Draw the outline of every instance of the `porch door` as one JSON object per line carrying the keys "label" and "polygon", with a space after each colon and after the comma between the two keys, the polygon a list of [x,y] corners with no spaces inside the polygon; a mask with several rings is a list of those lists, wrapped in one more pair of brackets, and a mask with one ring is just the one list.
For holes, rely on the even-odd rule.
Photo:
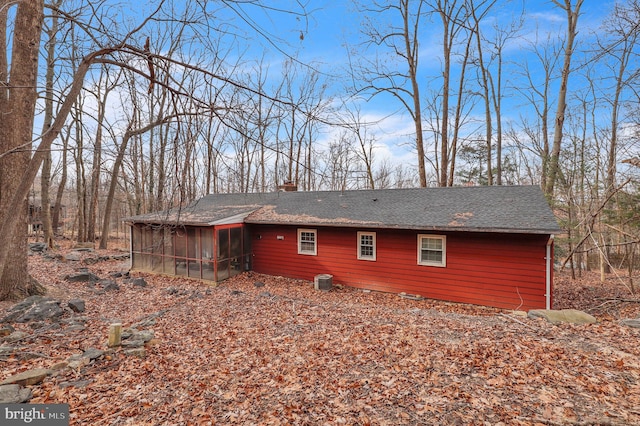
{"label": "porch door", "polygon": [[217,273],[216,280],[221,281],[233,276],[240,274],[242,272],[243,258],[243,230],[241,226],[233,226],[235,227],[216,229],[217,253],[216,265]]}

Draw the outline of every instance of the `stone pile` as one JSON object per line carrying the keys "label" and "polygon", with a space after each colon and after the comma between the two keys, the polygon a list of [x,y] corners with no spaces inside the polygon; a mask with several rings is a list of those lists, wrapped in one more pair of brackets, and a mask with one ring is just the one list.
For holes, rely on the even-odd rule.
{"label": "stone pile", "polygon": [[[27,324],[31,329],[36,330],[38,337],[49,330],[54,331],[51,335],[52,340],[66,332],[75,332],[84,330],[87,317],[78,315],[85,312],[86,304],[83,299],[72,299],[65,303],[48,297],[38,296],[31,296],[7,310],[6,314],[0,321],[0,358],[16,357],[21,359],[50,358],[45,354],[27,351],[21,343],[34,337],[34,335],[25,331],[17,330],[12,324]],[[103,350],[96,348],[88,348],[82,352],[72,355],[65,360],[60,361],[48,368],[39,368],[28,370],[6,378],[0,382],[0,403],[21,403],[29,401],[32,396],[30,386],[37,385],[49,376],[54,376],[70,369],[80,372],[83,368],[98,360],[112,357],[119,348],[110,348]],[[155,337],[154,331],[146,328],[154,325],[158,317],[166,311],[159,311],[124,329],[122,334],[121,351],[124,355],[142,357],[146,356],[145,345]],[[83,387],[90,383],[89,379],[72,382],[62,382],[57,385],[63,387],[70,386]],[[142,286],[140,281],[131,285]],[[91,278],[86,282],[92,282]]]}

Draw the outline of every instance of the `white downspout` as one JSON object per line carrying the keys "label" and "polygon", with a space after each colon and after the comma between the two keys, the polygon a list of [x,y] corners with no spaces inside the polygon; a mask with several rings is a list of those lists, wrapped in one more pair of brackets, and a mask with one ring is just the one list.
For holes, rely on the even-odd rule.
{"label": "white downspout", "polygon": [[547,310],[551,309],[551,299],[552,285],[551,280],[553,264],[552,251],[554,236],[555,235],[551,234],[547,243],[546,248],[546,296],[546,308]]}

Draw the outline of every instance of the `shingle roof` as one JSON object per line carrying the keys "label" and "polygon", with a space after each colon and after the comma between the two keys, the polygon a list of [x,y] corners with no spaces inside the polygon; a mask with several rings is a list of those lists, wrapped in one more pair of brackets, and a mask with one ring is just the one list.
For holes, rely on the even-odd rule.
{"label": "shingle roof", "polygon": [[482,186],[474,187],[419,188],[373,190],[257,193],[249,194],[214,194],[206,196],[182,209],[137,216],[126,219],[130,222],[157,223],[173,223],[185,225],[212,225],[222,223],[242,222],[258,224],[282,224],[308,226],[329,226],[437,230],[441,231],[508,232],[551,234],[560,232],[557,222],[539,186]]}

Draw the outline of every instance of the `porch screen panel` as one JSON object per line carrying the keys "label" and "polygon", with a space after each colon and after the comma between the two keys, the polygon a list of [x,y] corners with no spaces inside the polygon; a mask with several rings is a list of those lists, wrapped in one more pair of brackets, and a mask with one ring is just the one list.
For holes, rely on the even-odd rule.
{"label": "porch screen panel", "polygon": [[187,257],[189,258],[188,263],[188,277],[199,278],[201,277],[200,268],[200,262],[196,259],[199,259],[201,254],[199,238],[200,234],[199,229],[193,228],[187,228]]}
{"label": "porch screen panel", "polygon": [[144,225],[141,229],[141,240],[142,248],[141,263],[140,267],[144,270],[151,270],[151,256],[153,244],[153,232],[152,228]]}
{"label": "porch screen panel", "polygon": [[187,228],[187,257],[191,259],[200,258],[200,253],[198,241],[198,230],[194,228]]}
{"label": "porch screen panel", "polygon": [[164,228],[163,233],[164,233],[164,237],[163,241],[164,245],[163,250],[163,272],[166,274],[175,274],[175,261],[173,247],[173,232],[171,228]]}
{"label": "porch screen panel", "polygon": [[175,274],[181,276],[187,276],[187,261],[186,257],[187,253],[187,235],[184,229],[177,229],[174,235],[175,264]]}
{"label": "porch screen panel", "polygon": [[133,225],[131,228],[132,250],[132,269],[140,269],[142,265],[141,264],[141,225]]}
{"label": "porch screen panel", "polygon": [[215,281],[214,266],[213,259],[214,261],[214,238],[213,229],[209,228],[201,229],[201,247],[202,269],[202,278],[206,280]]}
{"label": "porch screen panel", "polygon": [[229,252],[230,248],[229,233],[229,229],[221,229],[217,231],[217,251],[216,274],[217,281],[221,281],[229,277]]}
{"label": "porch screen panel", "polygon": [[240,227],[230,228],[230,275],[233,276],[237,275],[242,272],[243,257],[242,248],[243,243],[242,238],[242,228]]}
{"label": "porch screen panel", "polygon": [[162,258],[164,246],[163,240],[164,236],[163,230],[159,228],[154,228],[152,232],[152,245],[151,250],[152,254],[151,259],[151,270],[154,272],[159,273],[163,272],[163,258]]}
{"label": "porch screen panel", "polygon": [[215,281],[214,264],[213,262],[202,262],[202,278],[205,280]]}

